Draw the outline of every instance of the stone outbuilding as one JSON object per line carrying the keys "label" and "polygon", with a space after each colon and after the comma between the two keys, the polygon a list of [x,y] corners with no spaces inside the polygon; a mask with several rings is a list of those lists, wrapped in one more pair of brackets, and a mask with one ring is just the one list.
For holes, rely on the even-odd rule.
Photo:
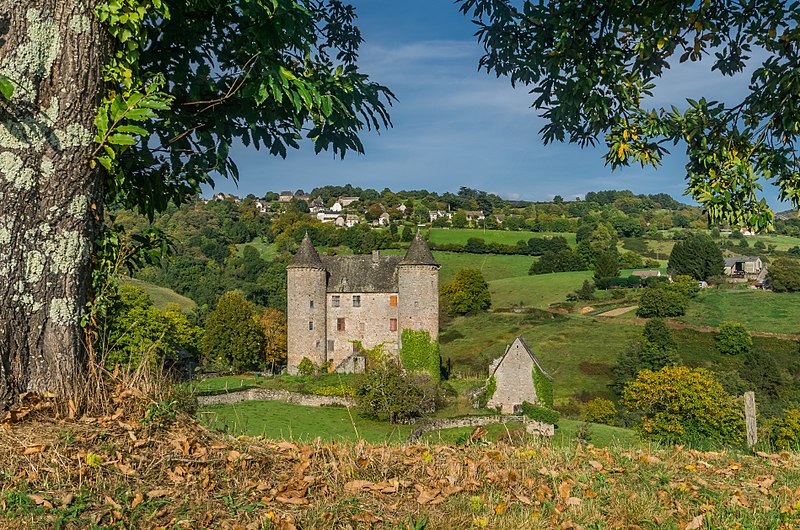
{"label": "stone outbuilding", "polygon": [[734,257],[724,258],[724,274],[730,276],[753,274],[757,274],[761,272],[763,268],[763,262],[758,256],[736,256]]}
{"label": "stone outbuilding", "polygon": [[543,367],[522,336],[518,336],[501,357],[492,362],[489,371],[489,389],[493,391],[487,403],[488,408],[499,408],[503,414],[510,414],[518,412],[523,402],[546,407],[552,407],[552,377]]}

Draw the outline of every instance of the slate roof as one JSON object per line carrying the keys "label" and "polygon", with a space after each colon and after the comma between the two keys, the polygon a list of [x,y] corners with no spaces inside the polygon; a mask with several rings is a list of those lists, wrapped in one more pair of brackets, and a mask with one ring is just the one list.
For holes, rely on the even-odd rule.
{"label": "slate roof", "polygon": [[306,234],[301,243],[297,252],[293,257],[287,268],[316,268],[320,269],[325,268],[307,233]]}
{"label": "slate roof", "polygon": [[760,257],[746,256],[740,256],[736,257],[732,257],[724,258],[724,262],[726,267],[731,267],[740,262],[745,263],[753,263],[757,261]]}
{"label": "slate roof", "polygon": [[492,363],[493,369],[491,373],[493,375],[498,370],[506,356],[507,356],[515,342],[519,341],[523,347],[523,348],[529,355],[534,363],[547,378],[552,381],[553,379],[552,375],[543,368],[538,358],[533,352],[525,340],[522,336],[518,336],[513,343],[508,346],[502,357]]}
{"label": "slate roof", "polygon": [[396,255],[375,257],[371,255],[356,255],[352,256],[322,256],[321,260],[328,273],[327,292],[340,293],[357,292],[372,293],[398,292],[397,266],[403,258]]}
{"label": "slate roof", "polygon": [[412,241],[406,254],[400,264],[407,265],[428,265],[439,266],[438,262],[434,258],[427,244],[423,238],[420,231],[418,230],[415,237]]}

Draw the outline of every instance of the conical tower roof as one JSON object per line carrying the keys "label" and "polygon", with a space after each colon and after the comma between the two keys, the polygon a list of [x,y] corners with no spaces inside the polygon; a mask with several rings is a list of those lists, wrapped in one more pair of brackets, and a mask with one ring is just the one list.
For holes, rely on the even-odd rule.
{"label": "conical tower roof", "polygon": [[400,265],[428,265],[437,266],[439,265],[433,256],[426,242],[422,236],[419,230],[411,243],[407,252]]}
{"label": "conical tower roof", "polygon": [[324,265],[323,265],[319,255],[312,243],[308,234],[306,233],[298,249],[287,268],[311,268],[324,269]]}

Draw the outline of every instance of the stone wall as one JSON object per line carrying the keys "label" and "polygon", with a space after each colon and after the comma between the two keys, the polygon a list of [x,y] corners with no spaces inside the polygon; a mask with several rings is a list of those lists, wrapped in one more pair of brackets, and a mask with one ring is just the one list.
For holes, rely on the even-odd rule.
{"label": "stone wall", "polygon": [[348,406],[355,406],[355,402],[352,398],[341,396],[321,396],[309,394],[304,394],[280,390],[258,389],[248,389],[250,390],[232,392],[215,395],[198,396],[198,402],[199,406],[226,404],[232,404],[247,401],[270,401],[277,400],[299,405],[308,406],[329,406],[333,405]]}
{"label": "stone wall", "polygon": [[[305,356],[318,366],[324,363],[326,359],[326,273],[323,269],[305,268],[289,268],[287,272],[287,363],[289,373],[293,374],[297,373],[297,367]],[[314,330],[309,330],[310,322]]]}
{"label": "stone wall", "polygon": [[499,423],[518,422],[524,423],[529,434],[534,434],[544,436],[554,436],[555,425],[528,420],[525,416],[511,415],[496,415],[492,416],[480,416],[450,419],[433,420],[424,424],[410,434],[406,442],[412,442],[416,440],[425,433],[436,430],[467,427],[476,427]]}
{"label": "stone wall", "polygon": [[[353,353],[353,341],[360,341],[367,350],[384,342],[386,351],[394,353],[399,343],[399,326],[393,332],[390,327],[390,319],[398,319],[398,307],[390,305],[391,296],[398,297],[398,293],[327,293],[327,357],[336,366]],[[345,331],[338,331],[338,318],[344,318]],[[357,308],[353,306],[353,296],[360,296],[360,304]],[[339,296],[339,307],[334,307],[332,301],[334,296]]]}
{"label": "stone wall", "polygon": [[423,330],[428,331],[432,339],[437,340],[439,329],[439,271],[437,266],[423,265],[399,265],[398,270],[399,304],[399,329]]}

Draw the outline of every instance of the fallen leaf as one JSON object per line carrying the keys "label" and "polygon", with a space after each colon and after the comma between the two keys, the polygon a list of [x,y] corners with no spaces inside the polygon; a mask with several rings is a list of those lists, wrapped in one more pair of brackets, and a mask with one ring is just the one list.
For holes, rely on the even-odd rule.
{"label": "fallen leaf", "polygon": [[519,494],[515,494],[516,499],[521,503],[528,506],[532,505],[532,503],[531,499],[526,496]]}
{"label": "fallen leaf", "polygon": [[507,502],[500,502],[495,506],[494,511],[496,515],[503,515],[507,511],[509,506]]}
{"label": "fallen leaf", "polygon": [[24,455],[29,455],[39,453],[44,451],[47,447],[47,445],[43,444],[34,445],[28,446],[24,448],[21,454]]}
{"label": "fallen leaf", "polygon": [[365,480],[355,480],[349,482],[345,484],[344,489],[350,491],[359,491],[363,489],[371,488],[374,484],[373,482]]}
{"label": "fallen leaf", "polygon": [[147,493],[148,498],[152,499],[154,498],[158,498],[166,496],[170,494],[170,490],[164,489],[155,489],[157,490],[152,490]]}
{"label": "fallen leaf", "polygon": [[310,502],[306,498],[302,497],[290,497],[278,496],[274,499],[284,504],[295,505],[306,505]]}
{"label": "fallen leaf", "polygon": [[62,506],[66,507],[70,505],[73,501],[75,497],[72,493],[64,495],[61,499],[61,502]]}
{"label": "fallen leaf", "polygon": [[355,522],[360,522],[370,524],[372,524],[383,521],[383,519],[374,515],[374,514],[364,511],[366,512],[361,512],[350,517],[350,519]]}
{"label": "fallen leaf", "polygon": [[704,514],[700,514],[692,519],[692,521],[685,526],[685,530],[696,530],[702,527],[703,525]]}
{"label": "fallen leaf", "polygon": [[439,494],[432,494],[426,490],[422,490],[416,500],[418,503],[423,505],[431,503],[437,496]]}
{"label": "fallen leaf", "polygon": [[28,496],[35,504],[40,505],[48,509],[52,509],[53,505],[46,499],[42,496],[37,494],[29,494]]}
{"label": "fallen leaf", "polygon": [[591,460],[587,463],[589,463],[591,467],[598,471],[600,471],[603,469],[603,465],[599,462],[594,460]]}
{"label": "fallen leaf", "polygon": [[565,500],[569,498],[572,486],[572,482],[568,480],[564,480],[561,484],[558,489],[559,494],[561,498]]}
{"label": "fallen leaf", "polygon": [[569,506],[578,506],[582,504],[583,500],[577,497],[568,497],[565,502]]}
{"label": "fallen leaf", "polygon": [[144,501],[143,496],[141,492],[137,492],[132,502],[131,503],[131,508],[135,508]]}

